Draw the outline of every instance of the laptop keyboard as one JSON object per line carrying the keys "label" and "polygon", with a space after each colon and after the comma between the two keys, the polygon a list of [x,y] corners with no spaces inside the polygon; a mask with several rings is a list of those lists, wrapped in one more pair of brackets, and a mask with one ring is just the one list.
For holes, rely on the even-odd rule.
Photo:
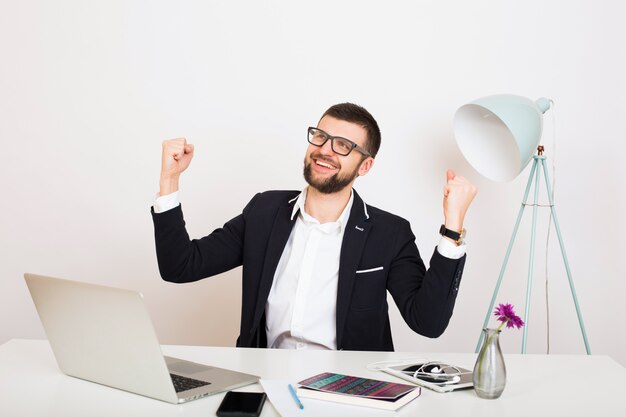
{"label": "laptop keyboard", "polygon": [[203,381],[170,373],[171,378],[177,393],[189,390],[203,386],[211,384],[210,382]]}

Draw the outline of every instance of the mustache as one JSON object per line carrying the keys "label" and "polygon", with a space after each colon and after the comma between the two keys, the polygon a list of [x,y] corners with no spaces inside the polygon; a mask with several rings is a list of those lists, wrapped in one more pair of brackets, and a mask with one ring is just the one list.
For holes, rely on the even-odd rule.
{"label": "mustache", "polygon": [[341,168],[341,164],[337,162],[330,158],[323,155],[318,152],[312,152],[310,155],[311,160],[315,159],[320,161],[325,162],[338,169]]}

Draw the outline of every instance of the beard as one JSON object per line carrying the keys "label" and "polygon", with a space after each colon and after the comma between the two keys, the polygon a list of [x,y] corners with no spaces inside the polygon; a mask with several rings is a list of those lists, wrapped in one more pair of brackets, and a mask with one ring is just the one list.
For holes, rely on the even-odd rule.
{"label": "beard", "polygon": [[312,169],[313,158],[311,158],[311,162],[304,161],[303,175],[307,183],[318,191],[324,194],[330,194],[338,192],[342,190],[347,186],[351,184],[358,175],[359,165],[353,171],[342,175],[338,172],[329,178],[321,180],[313,178]]}

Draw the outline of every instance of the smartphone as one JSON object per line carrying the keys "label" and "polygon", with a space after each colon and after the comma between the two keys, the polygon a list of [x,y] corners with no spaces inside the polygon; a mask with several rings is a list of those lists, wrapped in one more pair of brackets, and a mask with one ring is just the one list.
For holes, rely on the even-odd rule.
{"label": "smartphone", "polygon": [[265,393],[249,392],[240,392],[228,391],[225,395],[215,414],[219,417],[259,417],[267,397]]}

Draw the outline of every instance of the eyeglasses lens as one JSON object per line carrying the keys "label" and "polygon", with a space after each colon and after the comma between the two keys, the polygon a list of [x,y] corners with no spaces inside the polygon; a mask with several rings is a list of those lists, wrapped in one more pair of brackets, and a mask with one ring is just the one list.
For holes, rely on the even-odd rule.
{"label": "eyeglasses lens", "polygon": [[309,129],[308,134],[308,140],[311,144],[319,146],[321,146],[327,141],[328,137],[325,133],[316,129]]}

